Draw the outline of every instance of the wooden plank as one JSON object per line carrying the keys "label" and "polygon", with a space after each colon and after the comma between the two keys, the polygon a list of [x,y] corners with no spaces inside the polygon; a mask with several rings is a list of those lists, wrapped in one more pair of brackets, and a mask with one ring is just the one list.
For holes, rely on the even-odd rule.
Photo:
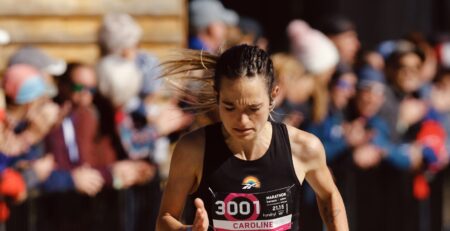
{"label": "wooden plank", "polygon": [[[33,18],[10,17],[6,18],[0,18],[0,27],[10,33],[12,42],[17,43],[95,43],[97,39],[97,32],[101,22],[101,18],[77,17],[51,17]],[[142,42],[183,43],[187,34],[185,25],[180,18],[171,18],[141,17],[136,19],[143,30]]]}
{"label": "wooden plank", "polygon": [[[93,44],[37,44],[36,46],[42,49],[46,52],[53,57],[57,58],[61,58],[69,62],[83,62],[93,64],[98,60],[99,55],[99,51],[97,46]],[[157,44],[145,43],[140,46],[142,50],[144,50],[152,53],[159,57],[163,57],[168,54],[168,52],[174,49],[181,48],[181,45],[177,44]],[[14,44],[3,47],[0,47],[0,70],[4,70],[8,59],[21,45]]]}
{"label": "wooden plank", "polygon": [[8,15],[12,16],[17,15],[59,15],[63,16],[68,15],[101,15],[110,12],[126,12],[135,15],[181,15],[185,9],[184,2],[186,0],[0,0],[0,15]]}

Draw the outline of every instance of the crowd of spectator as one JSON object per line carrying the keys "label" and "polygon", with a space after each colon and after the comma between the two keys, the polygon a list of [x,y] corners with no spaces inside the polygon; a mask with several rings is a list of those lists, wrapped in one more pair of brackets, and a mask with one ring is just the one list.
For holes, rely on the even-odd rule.
{"label": "crowd of spectator", "polygon": [[[105,15],[98,31],[98,44],[101,54],[96,64],[68,63],[50,56],[37,47],[25,46],[8,58],[8,64],[1,77],[0,100],[0,221],[2,230],[154,230],[157,215],[172,146],[183,132],[217,121],[217,111],[200,112],[189,107],[189,99],[178,99],[176,92],[161,80],[160,59],[138,47],[143,31],[129,14],[115,13]],[[285,28],[291,49],[271,55],[279,89],[271,119],[314,133],[324,144],[328,164],[345,202],[351,230],[384,230],[407,231],[450,230],[444,216],[449,214],[444,205],[449,203],[450,177],[449,173],[450,129],[450,38],[430,38],[414,32],[401,39],[382,41],[370,50],[362,50],[355,25],[343,16],[325,17],[315,29],[304,21],[295,19]],[[270,51],[270,42],[264,36],[264,29],[257,21],[227,9],[217,0],[194,0],[189,3],[189,48],[217,54],[229,47],[244,43],[251,44]],[[301,230],[323,230],[312,189],[306,183],[302,190]],[[0,30],[0,44],[9,43],[8,33]]]}

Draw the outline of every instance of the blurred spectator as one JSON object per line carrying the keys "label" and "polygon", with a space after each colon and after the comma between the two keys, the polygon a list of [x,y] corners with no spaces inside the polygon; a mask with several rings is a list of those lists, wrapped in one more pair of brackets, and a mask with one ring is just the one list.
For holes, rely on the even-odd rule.
{"label": "blurred spectator", "polygon": [[437,73],[438,67],[438,63],[436,51],[423,35],[423,34],[415,32],[417,33],[412,33],[406,38],[410,41],[416,46],[423,52],[424,59],[420,75],[422,80],[422,84],[421,91],[422,97],[429,97],[429,93],[431,86],[431,82],[435,77]]}
{"label": "blurred spectator", "polygon": [[129,14],[111,13],[104,16],[101,26],[98,32],[98,41],[101,51],[101,55],[104,56],[113,54],[124,58],[134,62],[142,73],[143,81],[139,90],[140,95],[143,97],[157,92],[161,86],[160,80],[157,79],[160,73],[158,68],[159,62],[157,58],[152,54],[139,50],[138,46],[142,35],[142,29]]}
{"label": "blurred spectator", "polygon": [[[105,180],[102,179],[100,172],[84,165],[94,166],[98,166],[95,159],[94,139],[97,133],[98,123],[95,109],[92,106],[92,101],[96,88],[96,79],[94,70],[88,66],[79,64],[70,67],[66,76],[62,76],[60,80],[60,85],[67,85],[70,89],[70,97],[67,101],[69,107],[60,124],[52,129],[46,140],[47,150],[53,154],[60,170],[62,174],[68,174],[66,179],[68,186],[59,188],[62,185],[52,185],[56,191],[65,191],[75,189],[80,192],[92,196],[96,195],[102,188],[106,179],[111,186],[112,182],[111,176],[108,176],[107,169],[104,169]],[[60,92],[65,91],[60,88]]]}
{"label": "blurred spectator", "polygon": [[361,126],[360,124],[344,125],[345,117],[345,110],[351,99],[355,93],[355,86],[358,79],[351,69],[347,68],[342,68],[337,70],[335,74],[334,74],[330,83],[330,104],[326,119],[321,123],[315,123],[311,124],[308,130],[319,137],[324,144],[327,156],[327,162],[332,165],[333,161],[338,157],[348,152],[348,148],[355,146],[367,139],[366,133],[359,133]]}
{"label": "blurred spectator", "polygon": [[8,66],[11,66],[15,64],[27,64],[32,66],[40,71],[42,76],[47,84],[47,94],[51,97],[55,97],[57,94],[57,88],[53,77],[58,76],[64,73],[66,69],[66,64],[64,60],[52,58],[40,49],[36,47],[30,46],[25,46],[18,49],[9,59]]}
{"label": "blurred spectator", "polygon": [[279,92],[277,96],[274,100],[275,104],[275,111],[272,115],[276,121],[285,122],[285,123],[298,128],[304,121],[309,114],[308,109],[306,105],[312,96],[315,86],[315,80],[313,76],[306,73],[302,65],[295,57],[288,54],[281,53],[273,54],[271,58],[273,62],[276,81],[279,87]]}
{"label": "blurred spectator", "polygon": [[[1,197],[0,204],[0,224],[5,223],[9,216],[9,210],[5,201],[6,197],[11,197],[15,201],[23,201],[26,197],[26,186],[23,177],[16,171],[12,169],[7,167],[7,158],[4,153],[5,149],[0,144],[0,193]],[[6,143],[7,141],[4,136],[6,132],[4,123],[6,118],[6,103],[4,94],[2,89],[0,87],[0,140],[2,140],[2,144]]]}
{"label": "blurred spectator", "polygon": [[[94,69],[87,65],[72,62],[64,75],[60,76],[58,83],[61,104],[64,111],[64,115],[59,123],[54,127],[46,138],[46,149],[55,156],[56,168],[52,174],[56,176],[47,180],[45,189],[47,193],[38,198],[37,203],[40,212],[37,216],[39,228],[43,230],[96,230],[100,227],[107,229],[112,229],[119,224],[117,220],[118,210],[118,198],[114,197],[115,193],[106,187],[112,188],[113,180],[111,169],[114,165],[115,156],[104,156],[112,154],[97,147],[98,142],[97,137],[99,120],[97,112],[92,103],[94,95],[97,89],[97,80]],[[110,201],[105,201],[106,197]]]}
{"label": "blurred spectator", "polygon": [[269,42],[267,38],[265,37],[263,28],[261,24],[257,21],[254,19],[247,17],[239,17],[239,19],[238,26],[242,34],[241,44],[242,43],[244,43],[257,46],[261,49],[268,51]]}
{"label": "blurred spectator", "polygon": [[359,41],[355,26],[350,20],[344,17],[339,15],[334,15],[336,16],[331,16],[324,19],[319,27],[319,28],[325,35],[329,37],[339,51],[340,61],[341,62],[347,65],[353,65],[355,62],[355,58],[360,48],[360,41]]}
{"label": "blurred spectator", "polygon": [[217,0],[195,0],[189,3],[190,32],[191,34],[189,40],[189,49],[205,50],[212,53],[216,53],[220,51],[221,47],[224,45],[227,34],[227,24],[232,25],[237,25],[239,18],[235,12],[224,8],[221,2]]}
{"label": "blurred spectator", "polygon": [[100,105],[99,110],[106,110],[101,117],[102,121],[108,129],[104,134],[111,138],[112,144],[119,160],[122,160],[116,164],[113,169],[114,181],[114,187],[118,189],[126,189],[132,186],[133,187],[125,191],[124,211],[126,210],[123,230],[145,230],[150,227],[154,227],[157,214],[159,209],[160,197],[160,193],[159,176],[157,170],[157,166],[154,161],[155,141],[159,135],[157,128],[154,126],[145,122],[138,124],[132,117],[132,113],[126,110],[126,103],[139,93],[142,76],[134,63],[119,56],[113,55],[103,57],[98,65],[97,69],[99,81],[99,89],[101,96],[105,97],[109,105]]}
{"label": "blurred spectator", "polygon": [[[444,66],[438,73],[438,74],[434,80],[433,88],[431,93],[431,97],[432,104],[437,111],[441,117],[442,124],[447,134],[445,143],[447,152],[449,152],[450,148],[450,100],[450,70]],[[432,211],[436,213],[432,215],[434,219],[438,219],[435,223],[439,227],[443,224],[449,227],[450,211],[450,207],[447,205],[450,205],[450,170],[447,159],[447,166],[443,173],[438,173],[436,182],[443,180],[443,185],[439,191],[439,188],[434,188],[435,195],[432,195],[431,202],[432,205],[442,206],[440,211],[436,209]],[[443,198],[443,201],[439,200]],[[433,202],[433,197],[435,199]],[[439,220],[442,218],[444,220]]]}
{"label": "blurred spectator", "polygon": [[329,98],[328,93],[328,85],[338,63],[338,53],[336,48],[328,38],[320,32],[310,27],[306,22],[299,20],[294,20],[287,26],[287,33],[290,40],[291,52],[301,63],[304,67],[307,73],[308,73],[316,77],[315,89],[313,93],[314,100],[309,118],[311,118],[313,122],[320,123],[325,117],[328,112],[328,102]]}
{"label": "blurred spectator", "polygon": [[[450,134],[450,70],[446,68],[442,68],[434,80],[433,87],[431,94],[431,103],[434,108],[441,114],[442,122],[446,130],[447,134]],[[447,146],[447,150],[450,150],[450,136],[447,136],[447,141],[445,142]]]}
{"label": "blurred spectator", "polygon": [[[168,92],[164,90],[161,81],[158,77],[161,75],[159,65],[159,60],[153,55],[138,49],[139,42],[141,38],[142,32],[141,28],[130,15],[122,14],[112,13],[105,15],[98,33],[98,41],[102,52],[102,56],[110,55],[114,55],[133,62],[137,67],[142,79],[139,85],[138,94],[133,94],[134,97],[129,98],[127,102],[122,102],[126,108],[127,111],[133,113],[133,119],[135,123],[144,124],[149,123],[158,128],[160,138],[156,144],[163,143],[167,140],[164,136],[187,126],[193,119],[185,115],[178,110],[172,101],[168,100]],[[163,114],[168,113],[168,109],[175,115],[170,117],[170,122],[166,121]],[[166,153],[161,155],[168,155]]]}
{"label": "blurred spectator", "polygon": [[[357,123],[353,124],[345,124],[345,110],[351,98],[355,92],[355,86],[357,79],[351,68],[339,68],[332,77],[328,88],[330,94],[325,118],[319,122],[312,122],[306,125],[306,131],[313,133],[323,142],[326,154],[327,162],[336,178],[336,185],[342,190],[346,167],[345,163],[350,149],[359,143],[364,141],[368,136],[364,133],[358,133],[361,129],[361,125]],[[314,195],[310,186],[305,186],[305,203],[310,214],[305,222],[306,228],[317,230],[321,225],[315,204]]]}
{"label": "blurred spectator", "polygon": [[404,133],[408,127],[417,122],[423,117],[426,111],[426,107],[421,100],[417,98],[418,91],[422,83],[420,72],[424,59],[423,53],[411,43],[404,41],[399,41],[395,43],[395,50],[387,57],[386,66],[386,72],[387,80],[390,85],[386,92],[386,102],[381,112],[383,117],[385,118],[392,128],[397,128],[397,131],[400,135]]}
{"label": "blurred spectator", "polygon": [[[43,138],[57,121],[59,115],[57,106],[50,102],[46,93],[46,85],[39,71],[29,65],[21,64],[17,64],[8,68],[5,73],[3,80],[7,104],[7,115],[2,133],[3,139],[1,144],[8,149],[2,149],[2,164],[15,169],[20,172],[25,181],[27,191],[35,191],[45,187],[45,180],[53,177],[52,172],[54,168],[54,160],[52,155],[46,155],[42,147],[42,142]],[[26,204],[11,206],[11,219],[7,222],[13,224],[29,216],[28,211],[24,210],[28,205]]]}
{"label": "blurred spectator", "polygon": [[[36,144],[44,137],[51,127],[56,121],[58,117],[58,110],[57,106],[48,101],[45,95],[46,86],[39,72],[31,66],[21,64],[10,67],[6,70],[3,82],[7,105],[7,113],[4,119],[3,136],[3,141],[0,145],[0,149],[5,155],[16,156],[28,150],[31,146]],[[21,132],[14,132],[17,126],[21,126]],[[27,124],[20,125],[24,120]],[[21,133],[16,135],[14,133]],[[47,119],[44,121],[41,119]]]}
{"label": "blurred spectator", "polygon": [[[392,201],[404,194],[402,207],[392,207],[389,211],[388,223],[397,229],[408,230],[421,226],[427,229],[433,224],[434,215],[428,212],[434,208],[429,205],[429,200],[434,200],[432,196],[435,190],[432,178],[427,177],[436,173],[430,174],[430,168],[438,164],[441,155],[447,155],[443,144],[446,135],[433,106],[423,99],[420,94],[420,89],[425,82],[422,77],[422,69],[425,59],[423,51],[413,44],[406,41],[398,41],[393,43],[393,49],[387,56],[386,69],[387,79],[391,85],[386,89],[386,100],[380,114],[388,123],[392,134],[391,141],[399,147],[404,146],[409,162],[409,171],[389,169],[389,173],[396,176],[389,179],[388,192],[386,196],[388,201]],[[390,220],[390,216],[401,212],[405,215],[396,220]],[[408,221],[410,216],[417,216],[414,222]]]}

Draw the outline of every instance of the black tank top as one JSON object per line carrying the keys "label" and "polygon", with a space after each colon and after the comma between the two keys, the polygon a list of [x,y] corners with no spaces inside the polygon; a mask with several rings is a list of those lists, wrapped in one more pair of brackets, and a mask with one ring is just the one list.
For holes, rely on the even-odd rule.
{"label": "black tank top", "polygon": [[205,127],[205,148],[202,178],[198,190],[192,196],[202,198],[205,203],[210,221],[210,230],[226,231],[231,230],[274,230],[278,231],[291,230],[298,230],[299,221],[300,183],[295,175],[287,130],[285,124],[272,123],[272,136],[270,145],[266,153],[258,160],[246,161],[235,157],[226,144],[221,129],[222,124],[218,123]]}

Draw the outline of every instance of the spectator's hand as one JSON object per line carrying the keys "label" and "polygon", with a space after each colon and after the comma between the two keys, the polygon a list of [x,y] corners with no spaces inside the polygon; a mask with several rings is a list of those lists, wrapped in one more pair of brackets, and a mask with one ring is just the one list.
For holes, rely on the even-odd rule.
{"label": "spectator's hand", "polygon": [[152,180],[154,177],[157,170],[155,166],[147,162],[143,161],[136,161],[135,164],[138,171],[138,177],[136,180],[136,184],[144,184]]}
{"label": "spectator's hand", "polygon": [[373,145],[367,144],[356,148],[353,152],[353,160],[354,162],[359,168],[364,169],[369,169],[374,167],[378,165],[382,159],[382,154],[380,150],[380,149]]}
{"label": "spectator's hand", "polygon": [[134,161],[130,160],[123,160],[115,163],[113,167],[112,172],[114,179],[119,181],[120,183],[119,189],[120,188],[128,188],[133,185],[138,181],[139,175],[139,171],[138,167]]}
{"label": "spectator's hand", "polygon": [[366,123],[363,119],[358,119],[349,123],[344,123],[343,126],[344,136],[347,142],[351,147],[355,147],[360,146],[369,142],[373,137],[373,132],[369,131],[367,131],[365,127]]}
{"label": "spectator's hand", "polygon": [[167,104],[162,104],[155,106],[158,112],[150,116],[149,121],[154,124],[157,130],[159,135],[165,136],[171,133],[182,129],[190,125],[194,121],[194,116],[183,112],[180,108],[173,104],[165,103]]}
{"label": "spectator's hand", "polygon": [[425,115],[428,109],[425,103],[422,100],[410,98],[409,99],[405,99],[400,105],[399,112],[399,123],[401,123],[408,127],[420,121]]}
{"label": "spectator's hand", "polygon": [[121,188],[127,188],[139,184],[143,184],[152,180],[155,175],[156,171],[156,167],[147,162],[138,160],[124,160],[116,163],[113,167],[113,177],[119,180]]}
{"label": "spectator's hand", "polygon": [[41,102],[39,101],[37,102],[33,102],[27,114],[27,118],[30,123],[30,127],[28,128],[23,136],[26,137],[27,142],[31,145],[43,139],[44,136],[49,132],[53,125],[57,122],[59,115],[60,110],[58,106],[54,103],[49,101],[45,101]]}
{"label": "spectator's hand", "polygon": [[195,217],[194,222],[192,226],[192,230],[195,231],[206,231],[208,230],[209,222],[208,215],[204,206],[204,205],[203,201],[199,198],[196,198],[194,202],[196,209]]}
{"label": "spectator's hand", "polygon": [[34,122],[35,124],[40,125],[43,127],[49,127],[53,126],[56,122],[58,118],[60,112],[59,107],[58,105],[50,101],[36,101],[38,102],[33,102],[27,114],[27,118],[30,122]]}
{"label": "spectator's hand", "polygon": [[96,170],[90,167],[86,166],[82,166],[77,168],[72,171],[72,176],[75,186],[76,189],[81,193],[86,194],[92,197],[96,195],[99,191],[100,192],[104,184],[104,181],[100,173]]}
{"label": "spectator's hand", "polygon": [[53,155],[49,154],[46,154],[45,156],[38,159],[32,162],[32,168],[40,182],[44,182],[50,175],[53,170],[54,170],[55,164]]}

